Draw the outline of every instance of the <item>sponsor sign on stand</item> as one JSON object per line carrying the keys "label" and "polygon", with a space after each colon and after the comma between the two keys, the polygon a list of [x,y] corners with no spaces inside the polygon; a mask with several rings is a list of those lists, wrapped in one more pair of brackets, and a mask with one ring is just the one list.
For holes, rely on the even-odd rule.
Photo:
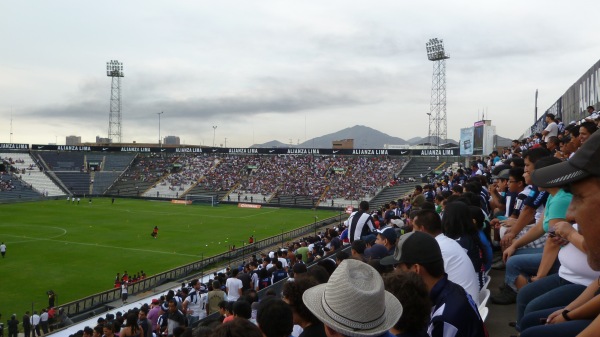
{"label": "sponsor sign on stand", "polygon": [[257,209],[262,207],[262,205],[258,204],[240,203],[238,203],[238,208],[255,208]]}
{"label": "sponsor sign on stand", "polygon": [[174,199],[170,201],[172,202],[170,203],[175,204],[181,204],[190,205],[192,204],[192,200],[182,200]]}
{"label": "sponsor sign on stand", "polygon": [[[187,147],[174,147],[170,148],[152,147],[118,146],[76,146],[54,145],[39,145],[35,144],[31,146],[32,150],[57,151],[94,152],[126,152],[149,153],[204,153],[227,154],[272,155],[339,155],[362,156],[459,156],[459,148],[439,149],[336,149],[302,148],[239,148]],[[28,144],[6,144],[4,148],[27,149]]]}

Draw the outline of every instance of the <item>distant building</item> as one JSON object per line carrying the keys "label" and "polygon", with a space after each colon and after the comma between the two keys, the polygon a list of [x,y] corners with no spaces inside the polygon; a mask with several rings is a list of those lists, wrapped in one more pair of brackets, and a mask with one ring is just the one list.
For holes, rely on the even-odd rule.
{"label": "distant building", "polygon": [[174,136],[165,136],[164,139],[163,144],[166,145],[180,145],[180,137]]}
{"label": "distant building", "polygon": [[108,144],[112,143],[112,139],[108,138],[104,138],[99,136],[96,136],[96,144]]}
{"label": "distant building", "polygon": [[332,141],[332,149],[353,149],[354,147],[354,139],[344,139],[342,140],[336,140]]}
{"label": "distant building", "polygon": [[66,141],[65,144],[68,145],[77,145],[81,144],[81,138],[80,136],[76,136],[72,135],[66,137]]}

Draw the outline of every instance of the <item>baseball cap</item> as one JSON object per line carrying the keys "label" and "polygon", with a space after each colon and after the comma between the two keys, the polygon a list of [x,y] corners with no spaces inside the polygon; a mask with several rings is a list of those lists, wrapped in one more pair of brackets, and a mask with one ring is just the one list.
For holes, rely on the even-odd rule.
{"label": "baseball cap", "polygon": [[330,244],[332,248],[333,246],[336,250],[340,248],[341,246],[341,242],[339,238],[340,237],[335,237],[331,240]]}
{"label": "baseball cap", "polygon": [[387,239],[390,243],[395,244],[397,239],[397,234],[394,228],[392,227],[385,227],[385,228],[378,230],[377,231],[378,234],[381,235]]}
{"label": "baseball cap", "polygon": [[372,259],[381,259],[389,255],[386,247],[380,244],[374,244],[372,247],[368,248],[364,251],[364,254],[365,258]]}
{"label": "baseball cap", "polygon": [[556,187],[579,181],[590,176],[600,176],[600,148],[600,132],[594,132],[587,140],[575,153],[568,161],[538,169],[532,173],[531,178],[535,185],[541,187]]}
{"label": "baseball cap", "polygon": [[509,169],[503,169],[496,175],[492,175],[492,179],[502,179],[506,180],[509,179]]}
{"label": "baseball cap", "polygon": [[398,241],[396,250],[393,255],[384,258],[380,260],[380,264],[385,265],[389,265],[401,263],[413,264],[417,263],[422,264],[437,262],[443,260],[439,245],[434,237],[423,232],[415,231],[402,235]]}
{"label": "baseball cap", "polygon": [[151,303],[154,304],[159,304],[159,300],[157,299],[152,299]]}
{"label": "baseball cap", "polygon": [[399,219],[391,219],[390,222],[391,223],[396,226],[399,227],[403,227],[405,224],[403,220]]}

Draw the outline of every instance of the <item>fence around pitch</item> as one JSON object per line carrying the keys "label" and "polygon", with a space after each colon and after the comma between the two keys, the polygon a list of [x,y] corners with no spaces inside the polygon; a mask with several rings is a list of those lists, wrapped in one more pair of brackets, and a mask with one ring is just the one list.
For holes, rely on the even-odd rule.
{"label": "fence around pitch", "polygon": [[[317,222],[258,241],[252,244],[244,245],[232,251],[226,252],[160,273],[134,283],[128,286],[128,294],[136,294],[150,290],[162,284],[183,278],[189,275],[196,274],[208,266],[217,266],[223,263],[230,265],[231,261],[235,261],[246,256],[250,257],[254,253],[259,252],[263,249],[278,245],[283,246],[285,241],[306,235],[313,231],[316,232],[318,228],[340,221],[348,215],[340,213],[338,216],[331,217]],[[111,302],[119,300],[121,296],[121,288],[116,288],[86,297],[82,299],[59,305],[70,316],[80,314],[94,309]]]}

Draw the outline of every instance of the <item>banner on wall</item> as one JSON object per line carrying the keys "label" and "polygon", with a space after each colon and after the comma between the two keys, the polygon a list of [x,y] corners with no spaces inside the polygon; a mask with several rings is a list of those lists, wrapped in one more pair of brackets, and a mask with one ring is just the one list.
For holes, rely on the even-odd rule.
{"label": "banner on wall", "polygon": [[469,156],[473,154],[473,134],[474,128],[472,127],[468,127],[470,128],[463,128],[461,129],[460,138],[460,155],[463,156]]}

